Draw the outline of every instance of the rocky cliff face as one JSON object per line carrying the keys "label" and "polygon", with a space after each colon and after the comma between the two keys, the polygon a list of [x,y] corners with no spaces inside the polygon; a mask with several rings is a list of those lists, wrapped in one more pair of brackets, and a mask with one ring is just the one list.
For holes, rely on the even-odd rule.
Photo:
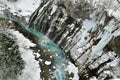
{"label": "rocky cliff face", "polygon": [[[120,22],[119,24],[120,18],[119,14],[120,10],[120,1],[118,0],[41,0],[41,4],[40,5],[35,11],[32,15],[29,20],[29,27],[34,29],[44,34],[45,35],[57,44],[66,54],[70,59],[73,64],[77,67],[78,67],[79,73],[79,79],[81,80],[85,80],[89,79],[93,80],[94,79],[103,80],[107,80],[115,78],[120,78],[120,50]],[[0,27],[1,25],[3,29],[4,27],[3,26],[9,25],[9,23],[2,20]],[[16,17],[15,16],[11,16],[13,14],[8,13],[8,11],[4,11],[1,7],[0,12],[8,14],[12,17]],[[26,12],[26,8],[23,12],[22,12],[17,9],[18,11],[14,14],[16,15],[19,13],[21,14],[25,12]],[[17,3],[13,1],[15,0],[8,1],[16,3],[14,4],[15,6],[19,4],[20,6],[19,2]],[[49,71],[45,68],[46,69],[42,70],[43,74],[45,70]],[[3,25],[3,22],[8,23]],[[14,10],[13,7],[11,10],[15,11]],[[77,79],[72,79],[75,80],[79,80]],[[22,18],[22,22],[24,22],[23,20]],[[5,1],[1,0],[0,2],[1,3],[1,1]],[[24,79],[28,79],[28,76],[27,78]],[[14,26],[16,25],[11,25]],[[33,57],[32,58],[34,61]]]}
{"label": "rocky cliff face", "polygon": [[120,10],[119,6],[120,6],[119,0],[42,0],[40,5],[32,15],[29,21],[29,25],[33,28],[41,32],[52,40],[57,44],[65,51],[67,55],[70,55],[71,60],[79,69],[79,74],[80,80],[84,80],[88,79],[95,78],[99,80],[106,80],[114,78],[120,78],[119,73],[120,75],[120,61],[119,57],[120,53],[120,42],[119,44],[120,38],[120,18],[119,14]]}

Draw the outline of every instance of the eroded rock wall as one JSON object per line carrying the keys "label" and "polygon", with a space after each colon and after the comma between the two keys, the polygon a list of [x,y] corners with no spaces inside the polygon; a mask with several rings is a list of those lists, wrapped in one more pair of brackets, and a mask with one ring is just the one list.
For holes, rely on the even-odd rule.
{"label": "eroded rock wall", "polygon": [[75,65],[79,68],[79,75],[81,80],[83,79],[84,80],[89,79],[93,77],[99,79],[99,80],[115,78],[120,78],[119,73],[120,75],[120,62],[119,57],[120,51],[120,47],[119,43],[120,39],[119,35],[120,35],[119,13],[120,12],[119,8],[120,4],[118,0],[48,0],[43,0],[40,5],[32,15],[29,21],[29,26],[41,32],[45,35],[47,36],[62,48],[66,53],[66,54],[70,55],[71,59]]}

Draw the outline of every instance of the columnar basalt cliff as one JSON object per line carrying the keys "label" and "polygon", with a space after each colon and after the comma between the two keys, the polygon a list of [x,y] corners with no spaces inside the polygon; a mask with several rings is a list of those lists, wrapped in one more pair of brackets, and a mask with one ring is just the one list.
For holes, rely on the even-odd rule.
{"label": "columnar basalt cliff", "polygon": [[119,0],[42,0],[40,5],[32,15],[29,21],[29,26],[44,34],[61,47],[62,51],[63,49],[67,55],[70,55],[71,60],[79,69],[79,74],[80,80],[84,80],[92,78],[96,78],[99,80],[107,80],[113,78],[120,78],[120,58],[119,60],[120,52],[120,42],[119,44],[120,38],[120,22],[119,24],[120,18],[119,14],[120,12],[120,5]]}

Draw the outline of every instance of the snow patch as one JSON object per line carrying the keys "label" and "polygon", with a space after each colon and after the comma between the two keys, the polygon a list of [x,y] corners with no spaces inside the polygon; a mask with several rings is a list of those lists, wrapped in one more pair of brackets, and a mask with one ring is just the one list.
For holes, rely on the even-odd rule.
{"label": "snow patch", "polygon": [[47,65],[50,65],[51,63],[51,61],[45,61],[46,66]]}
{"label": "snow patch", "polygon": [[7,4],[7,7],[10,11],[16,15],[17,14],[18,16],[18,14],[23,16],[27,16],[32,14],[35,10],[37,8],[38,8],[39,5],[41,0],[18,0],[14,2],[15,1],[1,0],[1,2],[3,2],[6,6]]}
{"label": "snow patch", "polygon": [[21,80],[40,80],[40,68],[39,63],[35,60],[35,56],[32,54],[34,54],[33,50],[32,50],[28,48],[33,47],[37,44],[32,43],[31,41],[27,39],[20,33],[18,32],[20,31],[16,31],[12,29],[8,29],[7,32],[15,38],[17,40],[15,40],[18,46],[19,46],[19,50],[21,54],[21,56],[25,62],[25,69],[24,67],[22,75],[18,76],[18,79]]}
{"label": "snow patch", "polygon": [[53,7],[50,15],[53,15],[57,9],[58,7],[55,5],[51,6]]}
{"label": "snow patch", "polygon": [[79,80],[78,70],[77,66],[76,68],[75,65],[70,62],[68,62],[68,64],[65,70],[68,71],[69,74],[74,73],[74,78],[73,76],[72,80]]}

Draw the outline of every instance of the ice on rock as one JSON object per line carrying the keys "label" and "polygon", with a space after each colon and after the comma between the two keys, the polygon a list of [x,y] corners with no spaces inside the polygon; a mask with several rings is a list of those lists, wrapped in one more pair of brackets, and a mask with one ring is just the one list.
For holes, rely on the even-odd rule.
{"label": "ice on rock", "polygon": [[[72,61],[77,67],[77,69],[75,66],[71,68],[69,65],[71,65],[70,62],[68,66],[67,65],[68,72],[78,72],[74,73],[77,75],[75,79],[74,80],[78,79],[78,74],[79,72],[79,77],[84,80],[88,79],[93,80],[100,80],[108,78],[115,78],[120,77],[119,74],[119,70],[120,68],[118,56],[119,53],[116,52],[116,48],[118,49],[119,49],[119,44],[117,47],[115,45],[117,44],[111,46],[111,42],[113,42],[115,38],[119,36],[120,34],[120,22],[119,24],[120,18],[120,14],[119,16],[120,10],[120,3],[116,0],[50,0],[48,1],[44,0],[45,3],[42,4],[41,9],[39,6],[37,9],[31,17],[30,21],[32,21],[30,25],[35,25],[34,28],[46,35],[48,38],[45,38],[42,43],[44,43],[43,44],[48,42],[47,39],[49,38],[59,46],[62,49],[67,53],[65,54],[69,54]],[[47,65],[51,65],[51,61],[45,61],[46,66]],[[29,49],[29,46],[24,46],[25,49]],[[58,53],[55,57],[59,57]],[[57,68],[56,72],[60,72]],[[36,17],[36,19],[33,18]],[[23,50],[22,48],[21,51]]]}
{"label": "ice on rock", "polygon": [[52,6],[53,8],[50,15],[53,15],[57,9],[58,5],[57,7],[55,4]]}
{"label": "ice on rock", "polygon": [[66,71],[68,71],[70,75],[72,73],[75,75],[70,79],[75,80],[79,80],[78,69],[78,68],[74,66],[75,65],[70,62],[68,62],[68,66],[66,67]]}

